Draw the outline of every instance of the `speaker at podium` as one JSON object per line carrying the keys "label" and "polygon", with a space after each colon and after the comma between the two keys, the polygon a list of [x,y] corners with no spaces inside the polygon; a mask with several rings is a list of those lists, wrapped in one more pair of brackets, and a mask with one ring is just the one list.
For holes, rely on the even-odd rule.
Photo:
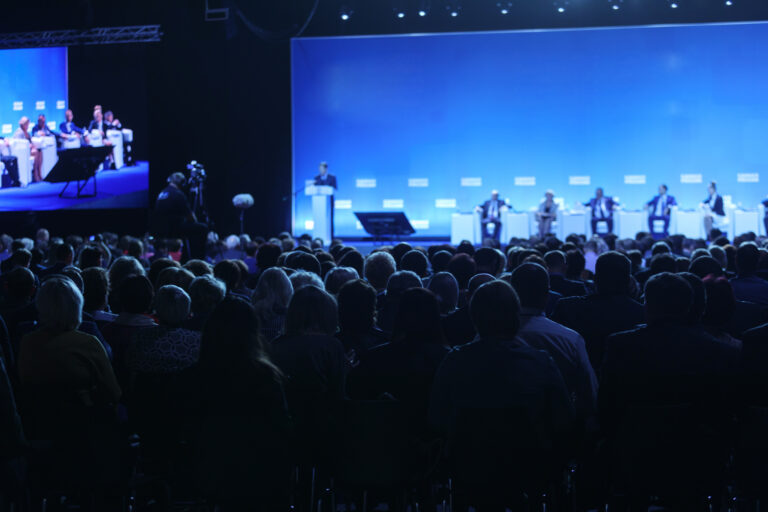
{"label": "speaker at podium", "polygon": [[313,225],[312,234],[313,238],[321,238],[325,244],[329,244],[332,236],[332,210],[333,206],[332,201],[332,197],[334,193],[334,188],[330,186],[312,184],[305,187],[305,195],[312,197],[312,211]]}

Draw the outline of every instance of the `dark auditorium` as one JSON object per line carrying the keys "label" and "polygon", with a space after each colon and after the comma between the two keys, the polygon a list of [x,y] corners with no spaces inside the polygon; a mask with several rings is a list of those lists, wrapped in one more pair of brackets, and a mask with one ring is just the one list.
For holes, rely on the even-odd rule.
{"label": "dark auditorium", "polygon": [[0,10],[0,512],[759,512],[768,506],[768,181],[768,0],[41,0],[9,3]]}

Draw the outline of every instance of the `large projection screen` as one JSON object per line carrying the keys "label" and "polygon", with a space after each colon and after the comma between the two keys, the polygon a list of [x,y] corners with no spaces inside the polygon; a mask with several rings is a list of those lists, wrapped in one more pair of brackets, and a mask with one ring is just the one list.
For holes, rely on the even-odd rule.
{"label": "large projection screen", "polygon": [[[334,233],[345,238],[365,235],[352,212],[404,210],[422,236],[447,236],[453,212],[470,210],[496,189],[520,211],[537,205],[546,189],[552,189],[569,206],[589,199],[598,185],[629,209],[639,209],[664,182],[683,208],[695,208],[706,195],[706,183],[716,179],[720,192],[746,207],[756,207],[766,194],[761,182],[768,165],[768,58],[768,23],[723,24],[328,38],[299,38],[292,40],[293,186],[297,192],[316,174],[319,161],[326,161],[338,179]],[[294,200],[294,232],[303,234],[311,224],[311,201],[299,191]]]}

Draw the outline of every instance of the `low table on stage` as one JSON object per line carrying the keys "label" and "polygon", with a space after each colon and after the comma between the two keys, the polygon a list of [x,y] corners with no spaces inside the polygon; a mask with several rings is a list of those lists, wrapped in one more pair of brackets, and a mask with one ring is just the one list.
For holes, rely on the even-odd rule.
{"label": "low table on stage", "polygon": [[[58,155],[58,162],[43,180],[53,183],[66,183],[58,197],[65,197],[64,193],[72,181],[77,183],[77,192],[74,198],[95,197],[97,192],[96,183],[96,170],[110,152],[112,148],[105,146],[101,147],[85,147],[60,151]],[[83,194],[82,192],[90,179],[93,179],[93,194]]]}

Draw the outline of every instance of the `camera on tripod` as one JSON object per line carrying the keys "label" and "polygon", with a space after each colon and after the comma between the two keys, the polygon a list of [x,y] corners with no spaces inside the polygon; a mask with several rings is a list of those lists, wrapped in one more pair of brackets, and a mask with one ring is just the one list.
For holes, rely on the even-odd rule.
{"label": "camera on tripod", "polygon": [[203,165],[195,160],[193,160],[188,163],[186,167],[190,172],[190,177],[187,183],[191,186],[202,185],[200,184],[204,183],[207,177],[206,172]]}

